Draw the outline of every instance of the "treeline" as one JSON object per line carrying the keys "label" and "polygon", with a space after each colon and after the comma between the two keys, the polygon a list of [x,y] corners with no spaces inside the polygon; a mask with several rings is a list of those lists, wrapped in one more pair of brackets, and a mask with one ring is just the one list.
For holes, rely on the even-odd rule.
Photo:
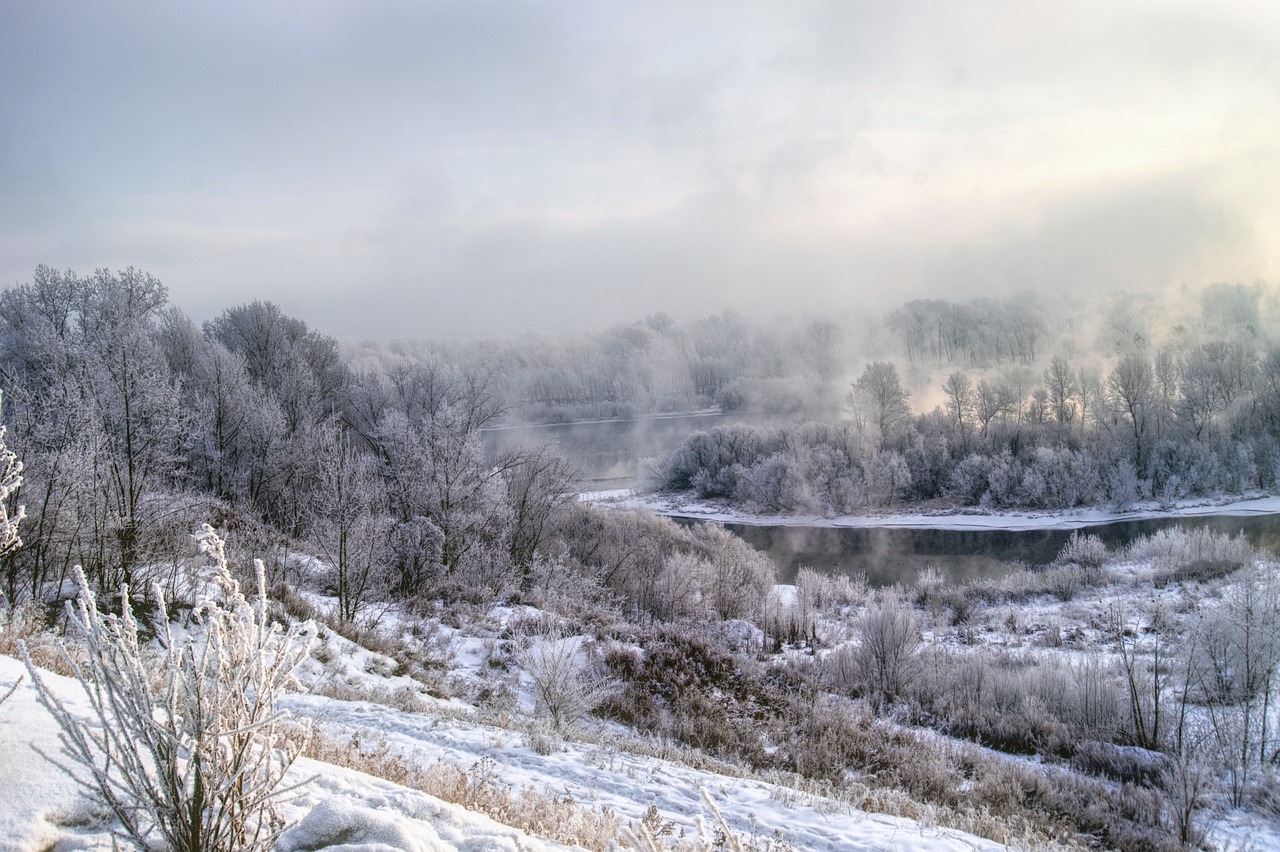
{"label": "treeline", "polygon": [[692,490],[700,497],[724,498],[750,511],[848,513],[867,507],[945,499],[968,505],[1052,509],[1105,504],[1119,507],[1144,498],[1168,503],[1182,498],[1276,489],[1280,461],[1280,346],[1257,348],[1248,341],[1211,340],[1197,345],[1131,350],[1105,372],[1076,368],[1065,358],[1054,356],[1029,394],[1011,382],[971,378],[966,371],[951,372],[941,387],[945,403],[927,414],[914,414],[894,363],[872,361],[849,390],[850,421],[777,429],[730,426],[692,435],[658,470],[655,484],[667,490]]}
{"label": "treeline", "polygon": [[911,301],[884,316],[831,314],[817,319],[750,319],[732,312],[681,323],[663,313],[591,334],[529,335],[495,340],[369,342],[349,350],[353,369],[395,379],[396,375],[421,363],[450,364],[467,375],[489,374],[489,391],[501,401],[507,423],[543,423],[717,409],[726,412],[764,412],[802,418],[828,417],[843,404],[844,389],[869,361],[890,360],[906,367],[905,382],[919,391],[937,370],[999,371],[1027,397],[1050,356],[1056,353],[1095,370],[1125,354],[1168,346],[1183,347],[1216,339],[1262,341],[1275,331],[1276,307],[1261,285],[1216,284],[1198,291],[1175,294],[1112,294],[1090,300],[1030,295],[962,301],[927,299]]}
{"label": "treeline", "polygon": [[231,529],[233,544],[249,555],[269,557],[273,582],[291,584],[290,546],[317,556],[340,620],[354,621],[372,605],[389,601],[525,598],[572,588],[581,601],[608,601],[638,617],[672,617],[707,611],[734,618],[752,612],[772,584],[773,565],[721,530],[685,531],[666,521],[590,510],[576,504],[575,469],[551,446],[487,454],[479,431],[504,413],[490,374],[471,374],[441,363],[415,360],[387,373],[355,370],[346,362],[336,341],[263,301],[240,305],[199,327],[167,301],[166,288],[151,275],[132,269],[86,276],[40,267],[31,282],[0,293],[0,371],[8,445],[24,463],[24,483],[9,499],[26,507],[22,547],[0,559],[4,595],[11,603],[59,589],[78,563],[106,599],[124,584],[146,597],[153,581],[175,582],[172,567],[189,547],[190,534],[207,520]]}
{"label": "treeline", "polygon": [[469,373],[487,373],[493,377],[491,389],[501,400],[511,422],[541,423],[603,418],[629,418],[651,414],[701,410],[798,412],[830,409],[839,405],[839,385],[849,359],[848,348],[855,342],[848,328],[828,320],[765,325],[728,312],[683,324],[663,314],[588,335],[530,335],[500,340],[462,341],[423,341],[363,344],[353,352],[353,361],[367,371],[390,375],[422,362],[449,363]]}
{"label": "treeline", "polygon": [[936,365],[1017,363],[1035,364],[1040,347],[1047,335],[1047,323],[1039,306],[1032,299],[1012,300],[979,299],[964,304],[945,300],[925,299],[910,302],[889,314],[888,324],[900,341],[905,356],[910,362]]}

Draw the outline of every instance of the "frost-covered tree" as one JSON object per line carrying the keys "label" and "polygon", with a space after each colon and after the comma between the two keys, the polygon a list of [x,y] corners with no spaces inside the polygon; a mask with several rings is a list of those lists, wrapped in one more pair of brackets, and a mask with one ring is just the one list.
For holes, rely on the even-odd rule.
{"label": "frost-covered tree", "polygon": [[261,509],[265,516],[281,520],[284,446],[286,435],[285,418],[276,399],[251,378],[242,355],[231,351],[217,340],[203,335],[187,317],[172,309],[161,318],[160,342],[172,369],[184,378],[183,391],[192,420],[188,459],[192,479],[217,496],[241,507]]}
{"label": "frost-covered tree", "polygon": [[1017,413],[1019,402],[1017,392],[1006,383],[991,383],[983,380],[978,383],[975,393],[975,414],[983,436],[987,433],[989,426],[994,419],[1012,417]]}
{"label": "frost-covered tree", "polygon": [[205,334],[242,357],[250,376],[276,400],[284,415],[287,429],[291,435],[310,422],[322,419],[336,411],[343,393],[350,383],[350,372],[342,361],[336,340],[307,327],[304,321],[286,315],[273,302],[255,301],[225,311],[204,326]]}
{"label": "frost-covered tree", "polygon": [[337,600],[337,618],[353,623],[371,601],[385,597],[392,583],[387,547],[390,522],[384,510],[385,498],[382,483],[374,473],[370,460],[353,445],[350,437],[334,423],[326,428],[318,448],[321,454],[317,480],[309,495],[309,537],[320,549],[331,569],[330,586]]}
{"label": "frost-covered tree", "polygon": [[176,485],[182,478],[188,417],[179,395],[179,383],[156,344],[156,324],[167,297],[166,289],[152,276],[131,268],[118,273],[100,269],[88,278],[40,267],[32,283],[6,291],[0,299],[0,368],[6,376],[14,409],[8,419],[13,438],[28,468],[33,522],[29,531],[32,548],[21,557],[34,585],[54,572],[64,573],[73,560],[81,563],[101,588],[112,588],[152,558],[174,506],[161,506],[152,496]]}
{"label": "frost-covered tree", "polygon": [[[19,527],[25,516],[25,506],[15,503],[16,496],[22,484],[22,463],[5,442],[6,428],[0,424],[0,564],[5,566],[5,595],[11,604],[17,600],[17,576],[11,557],[23,545]],[[4,398],[0,394],[0,407]]]}
{"label": "frost-covered tree", "polygon": [[1150,361],[1145,354],[1131,352],[1121,357],[1115,368],[1108,374],[1106,388],[1111,407],[1127,421],[1133,437],[1133,462],[1135,469],[1143,469],[1149,452],[1154,385],[1154,377]]}
{"label": "frost-covered tree", "polygon": [[[21,505],[13,506],[10,500],[18,491],[22,484],[23,464],[8,446],[6,440],[7,429],[0,423],[0,559],[5,558],[23,545],[19,532],[19,527],[25,515],[25,507]],[[3,395],[0,393],[0,408],[3,408]]]}
{"label": "frost-covered tree", "polygon": [[1065,358],[1054,356],[1044,373],[1044,381],[1047,392],[1051,416],[1060,425],[1069,425],[1075,420],[1079,410],[1078,401],[1081,389],[1076,375]]}
{"label": "frost-covered tree", "polygon": [[86,719],[50,689],[23,649],[25,661],[40,699],[61,727],[68,772],[109,806],[129,839],[147,849],[157,841],[182,852],[198,852],[270,849],[281,827],[272,812],[283,777],[302,746],[295,731],[287,733],[275,697],[292,682],[292,671],[308,655],[315,629],[309,622],[283,630],[268,614],[263,563],[258,562],[258,591],[252,599],[246,598],[227,568],[223,543],[208,526],[196,537],[209,562],[205,574],[207,596],[193,609],[191,630],[174,632],[162,593],[157,588],[156,645],[148,643],[130,605],[129,589],[123,589],[121,614],[104,616],[82,571],[77,575],[81,593],[75,605],[68,604],[69,633],[79,641],[82,653],[63,657],[84,690],[92,714]]}
{"label": "frost-covered tree", "polygon": [[890,445],[899,427],[907,421],[911,413],[908,401],[910,394],[902,385],[896,368],[892,362],[876,361],[868,364],[861,375],[853,384],[849,393],[849,402],[855,413],[867,426],[875,429],[882,448]]}
{"label": "frost-covered tree", "polygon": [[949,375],[942,387],[946,398],[946,406],[947,414],[957,430],[963,438],[965,428],[975,415],[976,396],[972,381],[964,371],[955,371]]}
{"label": "frost-covered tree", "polygon": [[531,569],[541,552],[553,515],[576,499],[574,484],[580,477],[579,472],[555,446],[549,445],[517,453],[504,463],[505,499],[510,508],[510,524],[508,536],[508,554],[512,565],[521,572],[521,590],[528,592],[532,579]]}
{"label": "frost-covered tree", "polygon": [[[508,499],[508,479],[522,467],[520,454],[508,454],[496,459],[488,459],[477,427],[473,426],[480,414],[463,400],[457,407],[446,405],[437,412],[414,422],[398,411],[389,412],[379,424],[373,439],[393,518],[404,523],[418,516],[429,520],[439,535],[439,569],[435,591],[473,594],[508,591],[517,581],[517,566],[513,563],[512,532],[514,520],[513,502]],[[525,522],[533,524],[534,505],[524,504]],[[545,493],[548,497],[564,484],[560,483]],[[529,535],[534,527],[526,525],[521,534]],[[539,487],[537,477],[529,485]]]}

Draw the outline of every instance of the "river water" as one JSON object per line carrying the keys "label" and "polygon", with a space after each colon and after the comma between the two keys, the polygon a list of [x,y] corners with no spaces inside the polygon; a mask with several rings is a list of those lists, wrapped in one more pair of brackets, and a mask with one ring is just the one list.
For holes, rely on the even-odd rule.
{"label": "river water", "polygon": [[[920,572],[929,566],[938,569],[950,584],[961,584],[971,580],[997,578],[1016,570],[1045,565],[1054,559],[1072,533],[1068,530],[961,530],[889,528],[830,528],[743,524],[725,524],[726,528],[769,556],[778,566],[780,582],[791,582],[802,565],[829,573],[865,574],[871,586],[885,586],[895,583],[912,584]],[[1113,551],[1155,531],[1180,526],[1187,529],[1206,527],[1225,534],[1243,534],[1256,547],[1280,553],[1280,515],[1245,516],[1210,516],[1135,520],[1098,525],[1080,531],[1100,537]],[[681,523],[702,523],[683,518]]]}

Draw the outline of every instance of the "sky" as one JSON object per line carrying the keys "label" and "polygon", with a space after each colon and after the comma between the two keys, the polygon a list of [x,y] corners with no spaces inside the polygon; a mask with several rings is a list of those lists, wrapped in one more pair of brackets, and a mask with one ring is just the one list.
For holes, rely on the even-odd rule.
{"label": "sky", "polygon": [[27,282],[38,264],[81,271],[134,266],[162,279],[174,303],[199,321],[254,298],[266,300],[342,339],[465,337],[599,327],[663,311],[683,320],[723,311],[855,312],[924,297],[964,298],[1052,290],[1083,294],[1280,278],[1280,23],[1280,3],[1237,0],[1029,0],[790,0],[782,2],[460,0],[456,2],[7,0],[0,4],[0,287]]}

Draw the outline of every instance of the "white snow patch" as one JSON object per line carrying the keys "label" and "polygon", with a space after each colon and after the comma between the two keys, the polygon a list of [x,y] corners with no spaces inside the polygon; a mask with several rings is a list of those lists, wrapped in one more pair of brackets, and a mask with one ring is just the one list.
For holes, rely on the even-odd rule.
{"label": "white snow patch", "polygon": [[1167,518],[1217,516],[1243,517],[1280,514],[1280,496],[1264,496],[1247,499],[1186,502],[1169,508],[1150,502],[1130,511],[1112,512],[1097,508],[1044,512],[1018,512],[986,513],[974,510],[956,510],[933,514],[905,513],[830,516],[792,514],[760,515],[733,509],[715,501],[698,500],[691,495],[649,494],[616,499],[589,501],[604,506],[648,509],[660,515],[745,525],[833,528],[901,528],[971,530],[1034,530],[1051,529],[1072,530],[1119,522]]}

